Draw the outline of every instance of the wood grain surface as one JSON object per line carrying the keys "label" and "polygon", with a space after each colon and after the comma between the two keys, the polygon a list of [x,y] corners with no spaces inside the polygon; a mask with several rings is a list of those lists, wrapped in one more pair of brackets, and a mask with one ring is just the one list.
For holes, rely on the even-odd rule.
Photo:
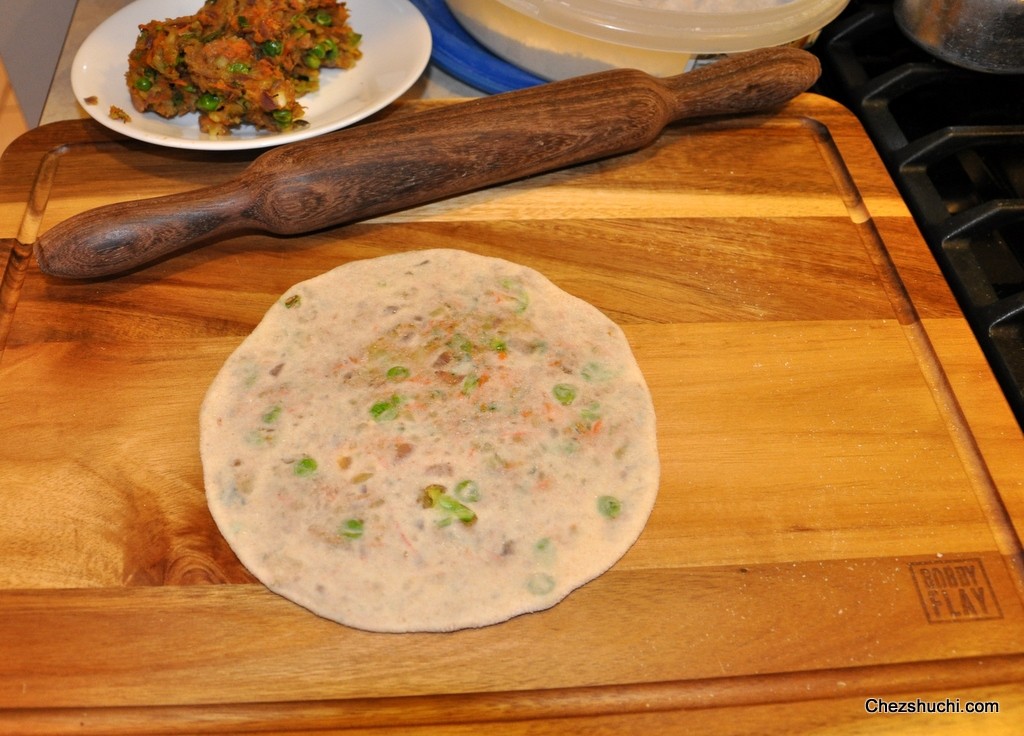
{"label": "wood grain surface", "polygon": [[[0,236],[10,256],[0,292],[0,464],[4,471],[0,525],[0,733],[335,733],[491,734],[745,732],[1015,733],[1024,715],[1024,581],[1020,541],[1024,514],[1024,440],[915,225],[856,120],[840,105],[804,94],[776,114],[675,126],[640,151],[354,224],[293,237],[246,233],[207,243],[120,277],[75,282],[42,275],[30,255],[39,234],[93,206],[197,189],[236,177],[253,154],[216,155],[149,148],[82,120],[51,124],[25,134],[0,158]],[[650,384],[658,415],[663,481],[649,526],[620,563],[551,610],[481,629],[441,635],[375,635],[326,622],[264,589],[237,563],[206,510],[197,445],[199,403],[222,362],[287,287],[348,260],[439,245],[504,257],[538,269],[563,288],[593,303],[623,327]],[[882,715],[865,708],[869,700],[998,701],[1000,713]],[[410,108],[396,105],[382,115],[399,120]]]}

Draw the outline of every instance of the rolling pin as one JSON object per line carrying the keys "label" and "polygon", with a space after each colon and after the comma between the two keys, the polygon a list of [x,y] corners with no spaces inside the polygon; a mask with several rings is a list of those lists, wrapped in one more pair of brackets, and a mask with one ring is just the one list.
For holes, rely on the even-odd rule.
{"label": "rolling pin", "polygon": [[284,235],[308,232],[368,218],[571,165],[637,150],[654,141],[668,124],[679,120],[750,113],[776,108],[811,87],[821,71],[815,56],[793,48],[771,48],[730,56],[688,73],[661,79],[636,70],[619,69],[592,74],[356,126],[268,150],[256,158],[238,177],[224,184],[171,195],[101,206],[66,219],[43,234],[33,248],[41,271],[49,275],[75,279],[107,276],[130,270],[198,242],[252,229]]}

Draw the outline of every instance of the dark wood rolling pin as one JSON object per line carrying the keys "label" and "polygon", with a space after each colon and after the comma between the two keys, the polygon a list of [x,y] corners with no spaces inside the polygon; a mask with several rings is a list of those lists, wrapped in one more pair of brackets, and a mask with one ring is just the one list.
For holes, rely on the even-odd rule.
{"label": "dark wood rolling pin", "polygon": [[292,235],[359,220],[574,164],[636,150],[652,142],[668,124],[677,120],[758,112],[775,108],[811,87],[820,73],[816,57],[792,48],[773,48],[732,56],[689,73],[661,80],[636,70],[613,70],[437,108],[411,115],[369,123],[272,149],[258,156],[239,177],[226,184],[171,195],[104,206],[76,215],[48,230],[34,246],[40,270],[54,276],[82,279],[124,272],[202,240],[251,229]]}

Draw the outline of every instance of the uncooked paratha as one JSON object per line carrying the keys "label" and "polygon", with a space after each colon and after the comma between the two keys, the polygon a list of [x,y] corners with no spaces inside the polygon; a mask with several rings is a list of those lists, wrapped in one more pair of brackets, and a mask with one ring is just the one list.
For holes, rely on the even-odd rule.
{"label": "uncooked paratha", "polygon": [[523,613],[548,608],[613,565],[637,539],[654,505],[659,477],[654,413],[649,391],[622,331],[596,308],[560,289],[536,271],[504,260],[453,250],[427,250],[352,262],[290,288],[230,357],[210,387],[201,411],[201,451],[209,506],[219,528],[243,564],[272,590],[324,617],[361,629],[392,632],[443,631],[493,624]]}

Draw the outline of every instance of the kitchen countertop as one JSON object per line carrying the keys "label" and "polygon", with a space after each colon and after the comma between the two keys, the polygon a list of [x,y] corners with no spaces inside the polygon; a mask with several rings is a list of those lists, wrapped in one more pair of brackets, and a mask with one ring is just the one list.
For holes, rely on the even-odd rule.
{"label": "kitchen countertop", "polygon": [[8,78],[2,59],[0,59],[0,153],[16,138],[28,129],[25,118]]}
{"label": "kitchen countertop", "polygon": [[[912,218],[854,115],[830,100],[807,93],[770,115],[674,126],[644,150],[316,233],[284,238],[252,232],[203,245],[121,277],[78,282],[45,277],[27,256],[36,237],[67,218],[101,204],[219,185],[238,175],[256,153],[211,156],[139,145],[73,113],[22,136],[0,160],[0,244],[12,253],[0,291],[0,463],[5,469],[5,512],[0,519],[0,726],[3,733],[218,733],[243,732],[563,734],[574,733],[1016,733],[1024,714],[1024,438]],[[225,545],[206,509],[195,434],[202,393],[227,355],[289,285],[348,260],[440,244],[508,258],[535,267],[621,324],[652,389],[658,418],[663,483],[648,527],[621,563],[550,610],[482,629],[443,635],[373,635],[323,621],[256,584]],[[999,713],[878,713],[881,704],[998,703]],[[405,115],[442,106],[431,80],[383,115]]]}

